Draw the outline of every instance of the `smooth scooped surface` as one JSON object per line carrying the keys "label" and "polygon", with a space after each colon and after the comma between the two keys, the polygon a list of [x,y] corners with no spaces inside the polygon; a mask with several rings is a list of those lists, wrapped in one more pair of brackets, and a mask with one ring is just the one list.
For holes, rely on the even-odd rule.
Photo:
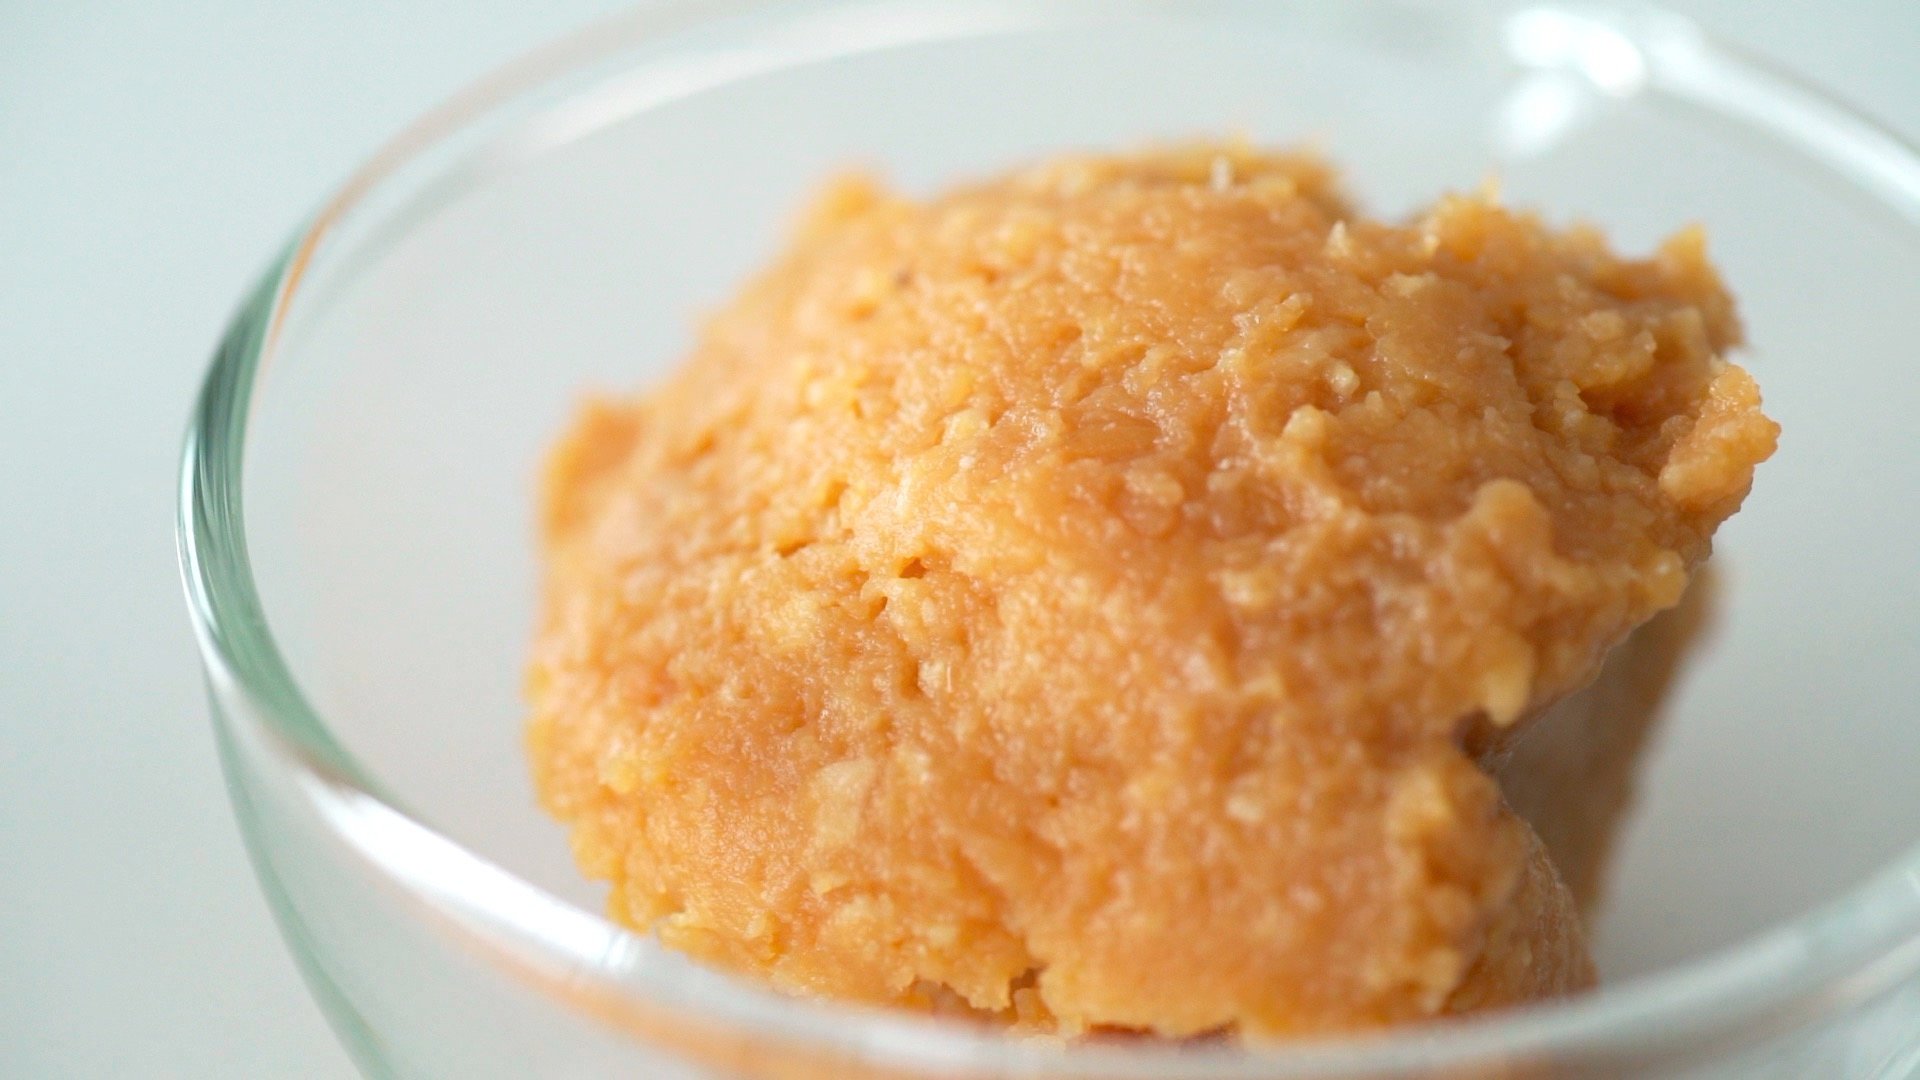
{"label": "smooth scooped surface", "polygon": [[1526,721],[1523,733],[1485,763],[1500,785],[1506,803],[1535,831],[1589,927],[1605,903],[1614,850],[1634,797],[1647,746],[1657,737],[1670,688],[1712,628],[1720,586],[1711,564],[1702,568],[1678,605],[1657,615],[1609,653],[1596,680]]}
{"label": "smooth scooped surface", "polygon": [[1125,156],[1066,158],[919,203],[852,180],[824,194],[785,254],[712,319],[689,362],[653,392],[588,404],[551,459],[545,501],[546,607],[531,677],[530,753],[543,801],[569,826],[582,869],[612,883],[612,914],[684,950],[794,990],[904,1005],[962,1005],[1034,1027],[1275,1036],[1376,1026],[1561,994],[1589,984],[1592,971],[1569,890],[1480,764],[1525,717],[1588,680],[1606,650],[1680,594],[1776,437],[1748,374],[1720,358],[1739,336],[1731,302],[1690,231],[1642,261],[1616,258],[1592,230],[1557,231],[1479,198],[1451,197],[1405,226],[1357,217],[1314,159],[1206,146]]}

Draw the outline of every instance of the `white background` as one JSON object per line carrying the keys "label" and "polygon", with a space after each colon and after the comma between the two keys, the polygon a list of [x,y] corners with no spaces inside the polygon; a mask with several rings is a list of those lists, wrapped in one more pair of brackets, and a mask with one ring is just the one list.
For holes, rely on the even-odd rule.
{"label": "white background", "polygon": [[[230,307],[289,228],[370,148],[415,113],[520,50],[623,5],[611,0],[474,0],[458,5],[422,0],[196,0],[0,0],[0,1077],[345,1077],[352,1071],[306,998],[255,891],[223,796],[174,567],[171,529],[175,452],[195,383]],[[1723,34],[1784,61],[1920,140],[1920,0],[1673,0]]]}

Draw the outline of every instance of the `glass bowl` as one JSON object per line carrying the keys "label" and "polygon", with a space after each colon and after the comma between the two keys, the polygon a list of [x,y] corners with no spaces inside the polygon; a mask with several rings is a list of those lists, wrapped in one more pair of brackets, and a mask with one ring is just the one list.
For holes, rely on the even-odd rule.
{"label": "glass bowl", "polygon": [[[1815,92],[1656,10],[1405,0],[883,0],[871,3],[677,1],[598,26],[531,56],[432,113],[377,154],[277,257],[232,324],[208,378],[185,452],[181,513],[183,563],[233,800],[266,893],[317,998],[364,1071],[379,1077],[897,1077],[1904,1076],[1920,1061],[1920,722],[1920,612],[1919,491],[1920,162],[1908,147]],[[601,919],[598,890],[575,874],[562,831],[536,810],[521,755],[519,682],[533,617],[532,482],[542,449],[587,387],[632,387],[677,360],[694,319],[765,255],[809,185],[846,163],[868,164],[917,190],[1066,148],[1123,146],[1207,133],[1324,146],[1370,208],[1390,215],[1497,174],[1509,201],[1601,223],[1630,251],[1689,221],[1703,221],[1749,320],[1752,366],[1786,435],[1715,559],[1731,586],[1716,638],[1686,677],[1648,773],[1596,939],[1606,986],[1577,1000],[1431,1028],[1259,1049],[1015,1038],[939,1020],[784,998],[691,963]]]}

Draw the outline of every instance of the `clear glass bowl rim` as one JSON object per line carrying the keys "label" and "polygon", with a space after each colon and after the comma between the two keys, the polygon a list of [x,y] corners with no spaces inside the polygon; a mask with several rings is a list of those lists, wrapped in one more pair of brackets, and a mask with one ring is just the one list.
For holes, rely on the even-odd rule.
{"label": "clear glass bowl rim", "polygon": [[[378,150],[296,233],[244,300],[215,355],[190,424],[180,466],[177,540],[188,605],[214,696],[246,707],[227,712],[284,769],[347,846],[424,911],[446,916],[507,980],[560,971],[600,1001],[623,999],[688,1014],[794,1045],[896,1068],[992,1068],[1120,1077],[1359,1077],[1534,1059],[1594,1061],[1668,1045],[1683,1053],[1708,1053],[1865,1005],[1920,975],[1920,845],[1904,853],[1867,881],[1820,908],[1718,953],[1569,1000],[1498,1015],[1353,1039],[1316,1040],[1272,1048],[1158,1047],[1023,1039],[911,1015],[788,998],[718,973],[655,966],[635,934],[521,881],[433,829],[366,772],[307,701],[279,651],[252,577],[242,510],[242,467],[253,389],[314,258],[359,214],[379,219],[358,245],[372,248],[483,175],[557,144],[495,129],[510,107],[623,52],[694,30],[837,6],[801,0],[658,0],[527,54],[428,112]],[[1646,61],[1648,85],[1733,119],[1796,152],[1892,211],[1920,236],[1920,151],[1808,82],[1711,36],[1686,19],[1645,5],[1547,4],[1539,9],[1580,12],[1625,35]],[[1031,18],[1008,23],[1009,5],[993,0],[933,0],[914,9],[990,14],[979,26],[1044,25],[1045,18],[1173,9],[1165,0],[1045,0],[1027,5]],[[1364,0],[1374,6],[1514,11],[1525,5],[1497,0]],[[858,43],[843,52],[956,35],[966,20],[953,17],[927,33]],[[429,158],[431,176],[398,202],[411,212],[374,204]],[[1274,14],[1343,0],[1290,0],[1262,9]],[[778,55],[751,75],[820,56]],[[619,117],[607,116],[556,141],[570,141]],[[895,7],[855,1],[839,8]],[[1192,9],[1236,6],[1211,0]]]}

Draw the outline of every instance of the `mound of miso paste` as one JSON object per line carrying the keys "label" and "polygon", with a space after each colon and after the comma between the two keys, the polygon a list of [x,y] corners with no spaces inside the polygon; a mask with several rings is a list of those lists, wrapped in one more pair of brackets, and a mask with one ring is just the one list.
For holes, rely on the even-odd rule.
{"label": "mound of miso paste", "polygon": [[829,186],[779,257],[708,321],[691,356],[658,386],[587,402],[550,456],[543,499],[544,603],[531,672],[530,758],[543,804],[568,827],[583,872],[610,883],[612,915],[706,961],[802,994],[973,1014],[1064,1035],[1096,1030],[1269,1039],[1397,1024],[1563,995],[1594,980],[1575,901],[1536,834],[1509,806],[1487,763],[1533,717],[1590,680],[1611,648],[1678,599],[1776,439],[1750,375],[1724,358],[1741,330],[1698,231],[1681,232],[1645,259],[1620,258],[1592,228],[1558,230],[1482,197],[1448,196],[1404,224],[1362,217],[1314,156],[1203,145],[1050,161],[919,201],[856,178]]}

